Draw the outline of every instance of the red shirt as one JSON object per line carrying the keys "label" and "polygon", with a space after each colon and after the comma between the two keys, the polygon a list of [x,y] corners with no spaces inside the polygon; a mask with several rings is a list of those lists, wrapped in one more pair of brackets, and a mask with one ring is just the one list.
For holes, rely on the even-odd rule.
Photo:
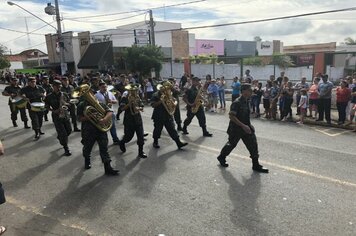
{"label": "red shirt", "polygon": [[344,88],[338,87],[336,90],[336,101],[340,103],[342,103],[346,102],[346,103],[350,100],[351,94],[351,90],[348,88]]}

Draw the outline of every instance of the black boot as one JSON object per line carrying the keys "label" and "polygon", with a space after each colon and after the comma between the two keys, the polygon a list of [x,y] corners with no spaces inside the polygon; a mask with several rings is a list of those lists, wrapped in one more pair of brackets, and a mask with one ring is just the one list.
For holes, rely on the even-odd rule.
{"label": "black boot", "polygon": [[181,123],[180,123],[178,124],[177,125],[177,131],[183,131],[183,129],[181,125]]}
{"label": "black boot", "polygon": [[40,130],[39,129],[39,134],[42,135],[46,134]]}
{"label": "black boot", "polygon": [[44,119],[44,121],[48,121],[48,116],[49,115],[45,114]]}
{"label": "black boot", "polygon": [[177,138],[176,142],[178,149],[180,149],[185,146],[189,144],[188,143],[184,143],[180,141],[182,140],[178,139]]}
{"label": "black boot", "polygon": [[258,160],[254,160],[252,161],[253,163],[252,170],[253,170],[257,172],[264,173],[269,173],[269,170],[265,168],[263,168],[263,166],[259,164]]}
{"label": "black boot", "polygon": [[189,134],[187,130],[187,126],[185,124],[182,129],[182,133],[185,134]]}
{"label": "black boot", "polygon": [[80,132],[81,131],[77,126],[76,124],[72,125],[74,126],[74,132]]}
{"label": "black boot", "polygon": [[39,140],[40,136],[39,130],[35,130],[35,135],[34,139],[35,141]]}
{"label": "black boot", "polygon": [[89,169],[91,168],[91,162],[89,158],[85,158],[85,167],[84,168],[88,170]]}
{"label": "black boot", "polygon": [[121,151],[124,153],[126,152],[126,149],[124,140],[120,140],[122,141],[119,141],[119,146]]}
{"label": "black boot", "polygon": [[154,139],[153,146],[153,147],[159,149],[157,148],[161,148],[160,147],[158,143],[158,139]]}
{"label": "black boot", "polygon": [[30,129],[32,127],[28,126],[27,121],[24,121],[24,128],[26,129]]}
{"label": "black boot", "polygon": [[203,136],[206,137],[212,137],[213,135],[207,131],[206,126],[205,126],[203,127],[202,128],[203,132]]}
{"label": "black boot", "polygon": [[14,119],[12,122],[13,123],[13,127],[18,127],[17,123]]}
{"label": "black boot", "polygon": [[138,157],[143,158],[147,158],[147,154],[145,154],[143,150],[143,146],[139,146],[139,152]]}
{"label": "black boot", "polygon": [[219,155],[217,158],[217,159],[222,167],[226,167],[225,168],[229,166],[226,162],[226,159],[223,157]]}
{"label": "black boot", "polygon": [[72,154],[68,147],[69,146],[64,146],[65,153],[63,154],[66,156],[71,156]]}
{"label": "black boot", "polygon": [[110,164],[110,162],[106,162],[105,164],[104,162],[105,175],[113,176],[118,175],[119,171],[112,168]]}

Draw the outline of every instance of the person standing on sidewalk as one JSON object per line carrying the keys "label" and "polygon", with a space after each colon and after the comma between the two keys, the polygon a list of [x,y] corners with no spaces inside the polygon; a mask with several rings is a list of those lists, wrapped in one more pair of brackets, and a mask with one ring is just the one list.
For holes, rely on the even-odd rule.
{"label": "person standing on sidewalk", "polygon": [[[318,111],[318,104],[319,90],[318,90],[320,79],[319,77],[315,77],[313,81],[313,85],[310,87],[309,92],[309,109],[310,117],[314,118],[316,119]],[[314,117],[313,114],[313,110],[314,112]]]}
{"label": "person standing on sidewalk", "polygon": [[341,81],[340,85],[336,90],[336,101],[338,112],[338,117],[339,115],[338,121],[338,125],[342,125],[345,123],[346,117],[346,109],[348,105],[348,103],[351,97],[351,91],[348,87],[348,85],[346,81]]}
{"label": "person standing on sidewalk", "polygon": [[228,141],[222,149],[219,156],[217,158],[221,166],[225,168],[229,166],[226,162],[226,158],[232,151],[237,145],[241,138],[249,152],[252,160],[252,169],[257,172],[268,173],[270,170],[263,168],[263,166],[259,164],[259,156],[257,140],[255,133],[255,129],[250,121],[250,115],[249,98],[251,97],[252,93],[251,85],[247,84],[243,84],[241,87],[241,97],[235,100],[231,105],[229,116],[230,120],[229,125],[227,132],[229,136]]}
{"label": "person standing on sidewalk", "polygon": [[223,76],[218,81],[217,85],[218,83],[219,90],[218,94],[219,94],[220,105],[220,109],[226,110],[224,109],[226,109],[225,92],[226,86],[226,82]]}
{"label": "person standing on sidewalk", "polygon": [[231,86],[232,90],[233,88],[232,93],[232,102],[236,100],[240,95],[241,84],[239,80],[238,81],[238,77],[234,77],[233,82]]}
{"label": "person standing on sidewalk", "polygon": [[353,79],[353,82],[349,87],[351,91],[351,96],[350,113],[350,117],[349,124],[352,124],[353,122],[353,120],[355,116],[356,97],[356,75]]}
{"label": "person standing on sidewalk", "polygon": [[319,102],[318,107],[319,117],[317,121],[323,121],[324,119],[324,114],[328,125],[332,124],[331,123],[331,101],[333,85],[329,80],[328,82],[328,76],[329,75],[325,74],[322,77],[322,81],[319,85]]}
{"label": "person standing on sidewalk", "polygon": [[[0,183],[0,205],[5,203],[6,201],[5,197],[4,190],[2,187],[1,181]],[[0,156],[4,155],[4,147],[0,139]],[[0,225],[0,235],[1,235],[6,231],[6,227]]]}
{"label": "person standing on sidewalk", "polygon": [[300,107],[299,105],[301,97],[301,90],[304,89],[307,91],[309,90],[309,85],[306,81],[306,77],[302,77],[300,82],[297,83],[293,88],[296,92],[296,98],[297,110],[297,114],[295,115],[300,115]]}

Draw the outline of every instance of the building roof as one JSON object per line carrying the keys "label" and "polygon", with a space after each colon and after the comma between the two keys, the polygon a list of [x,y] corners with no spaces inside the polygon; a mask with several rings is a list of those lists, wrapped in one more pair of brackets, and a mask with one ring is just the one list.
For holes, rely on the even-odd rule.
{"label": "building roof", "polygon": [[109,66],[113,65],[113,56],[112,41],[106,41],[108,42],[94,43],[90,44],[89,46],[80,60],[78,64],[78,68],[81,69],[100,69],[100,66],[104,65],[104,64]]}
{"label": "building roof", "polygon": [[11,62],[21,61],[25,61],[29,59],[30,58],[40,58],[49,56],[45,53],[37,49],[30,49],[28,50],[22,51],[21,53],[12,55],[5,55],[6,58]]}
{"label": "building roof", "polygon": [[301,53],[308,53],[327,52],[335,52],[336,48],[336,42],[332,42],[330,43],[310,44],[300,45],[284,46],[283,48],[283,52],[287,54],[291,54],[296,53],[294,54]]}

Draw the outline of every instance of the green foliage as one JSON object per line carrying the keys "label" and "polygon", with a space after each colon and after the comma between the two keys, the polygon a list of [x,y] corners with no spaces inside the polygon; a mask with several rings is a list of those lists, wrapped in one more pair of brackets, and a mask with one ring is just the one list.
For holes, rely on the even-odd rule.
{"label": "green foliage", "polygon": [[247,58],[244,58],[243,60],[243,64],[246,65],[261,66],[263,66],[264,65],[263,60],[259,57],[251,57]]}
{"label": "green foliage", "polygon": [[10,63],[7,59],[6,57],[5,59],[4,53],[6,48],[1,45],[0,46],[0,69],[3,69],[8,68],[12,65]]}
{"label": "green foliage", "polygon": [[205,55],[207,54],[199,54],[201,55],[190,56],[189,58],[192,64],[210,64],[217,63],[218,61],[218,59],[217,55],[213,54]]}
{"label": "green foliage", "polygon": [[350,38],[352,37],[348,37],[344,39],[346,45],[356,45],[356,39]]}
{"label": "green foliage", "polygon": [[271,63],[272,65],[276,65],[284,69],[288,67],[294,66],[294,64],[291,58],[291,57],[288,56],[283,54],[277,53],[272,55],[272,59]]}
{"label": "green foliage", "polygon": [[149,76],[153,67],[157,72],[161,71],[162,67],[162,62],[164,58],[163,53],[160,47],[150,45],[146,46],[137,46],[135,45],[129,48],[124,51],[124,56],[123,56],[129,70],[133,72],[138,72],[142,76]]}

